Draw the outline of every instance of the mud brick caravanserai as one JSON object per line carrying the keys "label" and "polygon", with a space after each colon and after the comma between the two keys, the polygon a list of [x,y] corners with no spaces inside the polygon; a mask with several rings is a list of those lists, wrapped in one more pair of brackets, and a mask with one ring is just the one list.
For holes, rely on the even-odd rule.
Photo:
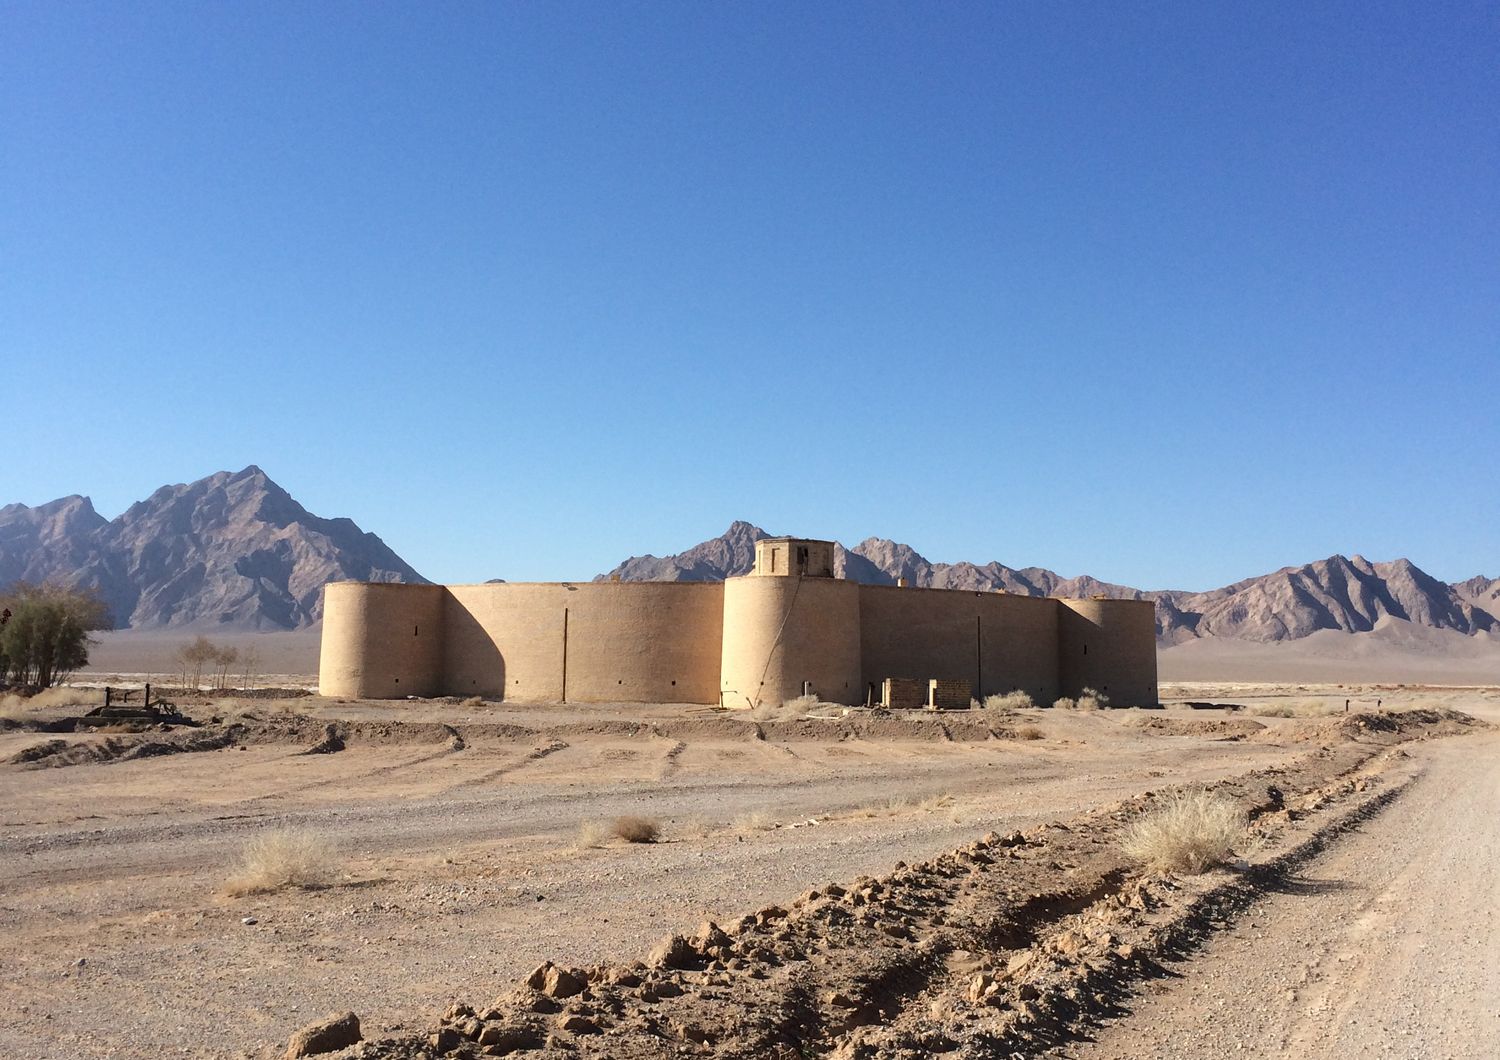
{"label": "mud brick caravanserai", "polygon": [[1043,705],[1091,686],[1119,705],[1150,705],[1158,701],[1153,603],[1147,600],[1041,598],[993,592],[863,584],[833,577],[833,542],[778,537],[759,541],[753,573],[719,582],[502,583],[457,586],[343,582],[326,586],[319,687],[324,695],[369,698],[471,696],[534,702],[635,702],[713,704],[743,709],[811,694],[832,703],[902,706],[967,706],[970,698],[1022,689]]}

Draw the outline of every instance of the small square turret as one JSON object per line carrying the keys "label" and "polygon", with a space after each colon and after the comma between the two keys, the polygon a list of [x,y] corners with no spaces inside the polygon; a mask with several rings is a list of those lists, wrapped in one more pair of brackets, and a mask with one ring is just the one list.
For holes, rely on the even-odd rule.
{"label": "small square turret", "polygon": [[780,576],[833,577],[833,541],[777,537],[757,541],[754,574],[760,576]]}

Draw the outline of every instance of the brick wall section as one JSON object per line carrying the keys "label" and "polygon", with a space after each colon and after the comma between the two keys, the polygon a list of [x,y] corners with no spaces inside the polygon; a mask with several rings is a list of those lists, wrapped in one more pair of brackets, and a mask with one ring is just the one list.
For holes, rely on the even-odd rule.
{"label": "brick wall section", "polygon": [[882,692],[882,705],[891,709],[917,709],[925,706],[928,699],[928,681],[911,678],[887,678],[883,681]]}
{"label": "brick wall section", "polygon": [[969,680],[935,679],[929,680],[926,707],[933,710],[954,709],[968,709],[972,696],[972,684]]}

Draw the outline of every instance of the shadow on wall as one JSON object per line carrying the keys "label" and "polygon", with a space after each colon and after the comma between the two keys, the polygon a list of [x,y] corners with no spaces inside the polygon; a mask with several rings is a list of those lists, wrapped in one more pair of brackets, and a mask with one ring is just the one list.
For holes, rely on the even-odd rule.
{"label": "shadow on wall", "polygon": [[445,652],[440,694],[463,696],[477,695],[500,700],[508,698],[506,661],[498,646],[474,615],[462,606],[455,606],[451,601],[445,616]]}

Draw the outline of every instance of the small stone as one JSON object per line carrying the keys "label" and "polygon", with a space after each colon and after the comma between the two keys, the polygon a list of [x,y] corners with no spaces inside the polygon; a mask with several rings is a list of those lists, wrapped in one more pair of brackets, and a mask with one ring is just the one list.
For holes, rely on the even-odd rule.
{"label": "small stone", "polygon": [[693,946],[682,936],[673,934],[662,940],[650,953],[647,958],[647,964],[653,968],[680,969],[690,967],[695,961],[698,955]]}
{"label": "small stone", "polygon": [[552,998],[564,998],[573,996],[584,990],[587,984],[586,978],[575,970],[567,969],[553,965],[549,967],[543,978],[541,992]]}
{"label": "small stone", "polygon": [[590,1035],[600,1033],[600,1029],[595,1022],[581,1015],[571,1014],[560,1018],[557,1025],[560,1030],[575,1035]]}
{"label": "small stone", "polygon": [[463,1040],[461,1035],[451,1027],[444,1027],[429,1035],[429,1046],[438,1053],[448,1052],[458,1047]]}
{"label": "small stone", "polygon": [[241,923],[247,926],[252,926],[258,923],[258,919],[252,916],[249,916],[242,918]]}
{"label": "small stone", "polygon": [[483,1028],[478,1038],[478,1042],[491,1055],[505,1055],[515,1051],[535,1049],[541,1044],[542,1037],[534,1028],[521,1024],[490,1024]]}
{"label": "small stone", "polygon": [[978,1003],[982,1002],[985,998],[995,987],[994,979],[989,973],[978,973],[972,977],[968,987],[967,994],[968,998],[971,1002]]}
{"label": "small stone", "polygon": [[353,1011],[333,1013],[298,1030],[291,1038],[284,1056],[288,1060],[332,1052],[358,1043],[362,1038],[359,1019]]}

